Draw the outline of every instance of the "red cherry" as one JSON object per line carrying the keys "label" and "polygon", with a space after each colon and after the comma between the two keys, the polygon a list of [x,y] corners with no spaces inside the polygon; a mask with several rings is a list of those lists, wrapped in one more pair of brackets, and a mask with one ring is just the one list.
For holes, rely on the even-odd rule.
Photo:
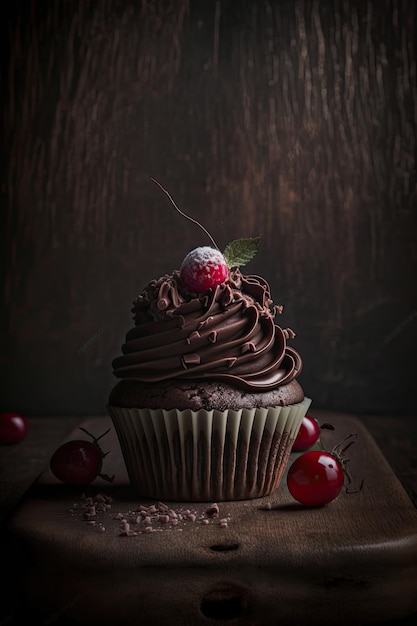
{"label": "red cherry", "polygon": [[332,454],[325,451],[317,450],[311,450],[300,455],[289,468],[287,476],[287,482],[288,488],[292,496],[301,503],[308,506],[321,506],[328,503],[333,500],[338,496],[344,485],[345,475],[341,462]]}
{"label": "red cherry", "polygon": [[15,412],[5,412],[0,414],[0,444],[12,444],[20,442],[26,437],[29,428],[26,418]]}
{"label": "red cherry", "polygon": [[98,438],[96,438],[83,428],[80,429],[92,437],[93,441],[79,440],[71,440],[61,445],[53,454],[50,461],[50,466],[51,470],[56,477],[64,483],[74,486],[88,485],[98,476],[107,480],[112,481],[114,477],[109,477],[101,473],[103,458],[106,456],[98,444],[99,439],[109,432],[108,430]]}
{"label": "red cherry", "polygon": [[187,289],[193,293],[201,293],[215,287],[223,282],[227,279],[229,270],[226,260],[222,253],[218,250],[207,246],[203,246],[192,250],[183,260],[180,270],[180,275]]}
{"label": "red cherry", "polygon": [[86,485],[91,483],[97,476],[100,472],[102,467],[102,456],[99,449],[91,442],[80,440],[74,440],[66,443],[56,450],[51,459],[50,464],[51,470],[58,479],[65,483],[73,485]]}
{"label": "red cherry", "polygon": [[293,444],[292,449],[294,451],[302,451],[307,450],[313,446],[318,440],[320,436],[320,428],[316,420],[310,416],[306,415],[303,419],[297,436]]}

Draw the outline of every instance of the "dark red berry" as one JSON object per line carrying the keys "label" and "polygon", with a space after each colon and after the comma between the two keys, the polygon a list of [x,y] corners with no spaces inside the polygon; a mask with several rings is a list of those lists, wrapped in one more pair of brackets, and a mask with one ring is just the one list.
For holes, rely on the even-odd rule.
{"label": "dark red berry", "polygon": [[15,412],[5,412],[0,414],[0,444],[14,444],[23,440],[26,436],[28,432],[28,423],[25,417]]}
{"label": "dark red berry", "polygon": [[217,249],[206,246],[193,249],[183,260],[180,270],[180,275],[187,289],[193,293],[201,293],[213,288],[222,283],[227,279],[229,270],[226,260],[222,253]]}
{"label": "dark red berry", "polygon": [[340,461],[332,454],[328,452],[319,450],[311,450],[299,456],[289,468],[287,476],[287,483],[289,491],[294,498],[301,503],[308,506],[321,506],[328,503],[336,498],[344,486],[345,476],[344,470]]}
{"label": "dark red berry", "polygon": [[303,451],[307,450],[313,446],[318,440],[320,436],[320,427],[317,421],[313,418],[307,415],[303,419],[297,436],[293,444],[292,449],[294,451]]}
{"label": "dark red berry", "polygon": [[81,440],[74,440],[66,443],[56,450],[51,459],[50,464],[51,470],[58,479],[65,483],[74,485],[86,485],[92,482],[100,472],[102,467],[102,456],[97,446],[90,442]]}
{"label": "dark red berry", "polygon": [[81,440],[72,440],[65,443],[58,448],[51,457],[50,466],[52,472],[61,482],[74,486],[88,485],[98,476],[108,480],[112,481],[114,477],[109,477],[101,473],[103,460],[106,455],[103,452],[98,443],[99,439],[110,431],[107,431],[97,438],[91,435],[85,429],[81,428],[85,433],[92,437],[93,441]]}
{"label": "dark red berry", "polygon": [[[308,506],[321,506],[335,499],[343,488],[346,478],[349,486],[351,482],[351,478],[347,468],[348,459],[344,453],[357,441],[357,435],[353,433],[348,435],[340,442],[333,447],[330,452],[323,450],[310,450],[300,455],[289,468],[287,476],[287,485],[292,496],[301,503]],[[346,493],[356,493],[362,490],[364,479],[358,488],[353,490],[346,487]],[[334,429],[333,425],[325,423],[320,428]]]}

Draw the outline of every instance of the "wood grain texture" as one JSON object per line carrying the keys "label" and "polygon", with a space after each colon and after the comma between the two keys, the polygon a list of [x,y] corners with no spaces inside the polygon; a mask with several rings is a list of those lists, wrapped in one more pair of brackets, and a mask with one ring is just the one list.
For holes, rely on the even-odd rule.
{"label": "wood grain texture", "polygon": [[73,431],[79,422],[79,417],[62,417],[48,418],[34,417],[29,419],[29,429],[27,437],[17,445],[0,445],[0,525],[13,509],[49,463],[49,458],[68,433]]}
{"label": "wood grain texture", "polygon": [[[284,484],[268,497],[248,501],[219,503],[220,515],[229,519],[227,528],[220,527],[218,517],[205,526],[198,519],[208,505],[170,503],[174,510],[192,509],[197,515],[196,522],[182,521],[177,528],[154,521],[155,533],[142,533],[133,521],[140,504],[150,503],[130,489],[114,430],[105,443],[112,451],[106,459],[106,469],[117,476],[113,485],[94,484],[86,494],[105,493],[113,498],[111,509],[96,515],[106,528],[104,533],[87,523],[81,510],[74,509],[73,502],[81,503],[79,489],[69,489],[58,483],[49,471],[45,472],[8,523],[10,537],[21,547],[13,564],[17,571],[19,606],[27,606],[30,616],[39,624],[59,614],[66,624],[132,624],[139,614],[142,621],[160,624],[205,625],[213,622],[226,625],[231,618],[238,625],[298,624],[303,623],[320,624],[332,619],[339,624],[373,624],[388,620],[404,620],[416,612],[417,512],[373,440],[360,421],[352,416],[337,414],[332,420],[337,430],[323,434],[323,440],[329,448],[351,432],[358,433],[358,441],[350,450],[350,470],[357,477],[367,476],[362,491],[350,495],[342,494],[326,507],[305,509],[293,501]],[[109,425],[110,418],[94,418],[82,423],[89,430],[104,431]],[[138,535],[122,538],[118,512],[131,522]]]}
{"label": "wood grain texture", "polygon": [[294,343],[305,359],[301,382],[317,406],[365,412],[406,412],[414,409],[415,370],[412,358],[417,341],[416,168],[417,104],[416,61],[416,4],[410,0],[365,1],[275,1],[199,3],[195,0],[45,3],[32,1],[16,2],[2,28],[8,52],[2,61],[3,125],[7,161],[2,184],[4,283],[1,374],[4,406],[37,414],[102,413],[113,380],[110,365],[130,324],[130,303],[149,280],[177,267],[188,250],[206,241],[198,229],[181,219],[147,177],[154,176],[171,191],[180,207],[204,223],[221,246],[236,237],[263,234],[262,250],[247,269],[269,279],[275,302],[284,305],[283,326],[292,326],[298,335]]}

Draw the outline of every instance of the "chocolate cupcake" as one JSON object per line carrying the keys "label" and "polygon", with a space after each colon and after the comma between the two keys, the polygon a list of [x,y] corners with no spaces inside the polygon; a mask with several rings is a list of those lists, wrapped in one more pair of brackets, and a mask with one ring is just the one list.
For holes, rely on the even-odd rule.
{"label": "chocolate cupcake", "polygon": [[242,274],[234,259],[208,247],[203,255],[200,248],[191,263],[186,258],[180,270],[150,282],[134,303],[134,326],[127,334],[122,355],[113,361],[114,373],[120,380],[110,394],[108,409],[118,435],[131,483],[140,495],[163,500],[187,501],[237,500],[265,496],[278,487],[287,464],[292,445],[310,403],[296,379],[301,370],[302,362],[298,352],[286,343],[296,335],[289,329],[283,329],[275,321],[282,312],[282,307],[273,304],[268,283],[259,276]]}

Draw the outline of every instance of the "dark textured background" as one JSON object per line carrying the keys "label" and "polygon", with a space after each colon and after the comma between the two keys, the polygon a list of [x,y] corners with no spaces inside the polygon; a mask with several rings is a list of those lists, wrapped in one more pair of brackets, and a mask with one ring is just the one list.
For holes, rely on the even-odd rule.
{"label": "dark textured background", "polygon": [[112,378],[111,364],[131,323],[130,303],[149,280],[177,267],[191,248],[208,243],[201,231],[178,215],[148,177],[153,175],[168,188],[182,209],[204,223],[222,248],[232,238],[262,234],[262,249],[246,270],[267,277],[276,303],[285,305],[280,323],[297,331],[293,344],[304,356],[303,386],[317,408],[399,413],[415,410],[417,336],[416,169],[417,97],[416,70],[417,9],[414,0],[380,1],[199,1],[195,0],[20,2],[2,11],[2,117],[7,166],[2,168],[1,255],[4,267],[1,338],[1,407],[33,414],[103,413]]}

